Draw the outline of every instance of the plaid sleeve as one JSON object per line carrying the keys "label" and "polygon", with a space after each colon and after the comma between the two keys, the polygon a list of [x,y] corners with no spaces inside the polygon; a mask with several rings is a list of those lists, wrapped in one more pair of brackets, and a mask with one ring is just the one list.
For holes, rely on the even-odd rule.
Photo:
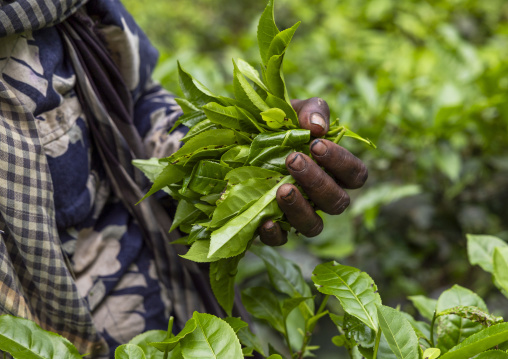
{"label": "plaid sleeve", "polygon": [[35,319],[44,329],[58,332],[70,339],[84,352],[95,352],[97,348],[102,346],[101,340],[94,327],[90,313],[84,300],[79,294],[62,252],[54,218],[53,187],[45,154],[40,142],[34,117],[0,79],[0,184],[0,229],[5,231],[0,240],[0,306],[0,312]]}
{"label": "plaid sleeve", "polygon": [[20,1],[13,1],[8,3],[0,6],[0,37],[2,37],[16,33],[21,33],[30,30],[36,30],[53,25],[62,21],[72,14],[88,0],[69,0],[65,1],[57,0],[22,0]]}

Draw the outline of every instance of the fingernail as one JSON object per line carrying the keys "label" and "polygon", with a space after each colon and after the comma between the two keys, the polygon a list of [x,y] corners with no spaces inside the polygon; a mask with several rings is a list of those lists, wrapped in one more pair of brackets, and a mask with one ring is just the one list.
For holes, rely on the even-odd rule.
{"label": "fingernail", "polygon": [[295,192],[294,188],[291,188],[290,192],[286,195],[281,197],[284,201],[290,204],[292,204],[294,202],[295,196]]}
{"label": "fingernail", "polygon": [[288,165],[292,170],[297,171],[301,171],[306,167],[306,163],[302,156],[299,154],[298,153]]}
{"label": "fingernail", "polygon": [[326,129],[326,122],[322,115],[316,112],[316,113],[311,114],[310,118],[310,122],[311,124],[320,126],[322,129]]}
{"label": "fingernail", "polygon": [[311,146],[311,150],[315,155],[319,156],[323,156],[327,153],[328,149],[328,148],[321,140],[317,139],[315,140],[314,140]]}
{"label": "fingernail", "polygon": [[276,228],[275,223],[272,221],[271,220],[268,224],[263,227],[263,228],[265,231],[266,232],[273,232]]}

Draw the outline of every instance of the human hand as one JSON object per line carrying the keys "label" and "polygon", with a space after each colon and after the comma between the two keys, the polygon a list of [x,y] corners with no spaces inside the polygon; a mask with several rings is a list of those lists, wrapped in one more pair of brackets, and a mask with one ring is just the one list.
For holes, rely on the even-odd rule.
{"label": "human hand", "polygon": [[[329,121],[330,113],[328,105],[324,100],[315,97],[305,100],[293,100],[292,105],[298,115],[300,126],[311,131],[311,135],[316,138],[310,145],[310,152],[315,162],[308,156],[299,152],[291,153],[286,159],[286,167],[295,180],[314,204],[314,209],[294,184],[284,184],[277,191],[277,201],[279,206],[285,214],[288,221],[297,231],[308,237],[317,236],[323,230],[323,222],[321,218],[315,211],[319,209],[326,213],[334,215],[342,213],[348,206],[350,202],[349,194],[343,189],[355,189],[363,186],[369,174],[366,167],[361,160],[342,147],[330,141],[318,138],[325,135],[329,128]],[[259,227],[260,238],[263,243],[273,246],[281,245],[287,243],[287,233],[283,231],[278,223],[268,220]]]}

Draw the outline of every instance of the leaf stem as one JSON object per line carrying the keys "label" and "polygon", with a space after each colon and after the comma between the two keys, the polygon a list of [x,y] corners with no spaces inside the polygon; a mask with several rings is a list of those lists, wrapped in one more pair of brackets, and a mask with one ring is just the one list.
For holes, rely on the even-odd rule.
{"label": "leaf stem", "polygon": [[[315,326],[311,327],[307,327],[307,324],[306,326],[306,330],[304,339],[300,350],[298,359],[302,359],[305,352],[306,348],[308,345],[312,336],[312,332],[313,332]],[[320,315],[325,309],[330,295],[327,294],[323,299],[318,310],[314,316],[315,317]],[[315,321],[314,324],[316,323]]]}
{"label": "leaf stem", "polygon": [[377,354],[378,352],[381,335],[381,328],[380,330],[379,326],[376,334],[376,338],[373,355],[373,359],[375,359],[377,358]]}
{"label": "leaf stem", "polygon": [[330,296],[328,293],[323,299],[323,300],[316,314],[317,315],[321,314],[324,310],[328,301],[328,300]]}
{"label": "leaf stem", "polygon": [[430,333],[430,338],[432,346],[433,347],[435,347],[434,334],[434,329],[435,323],[437,316],[437,312],[435,309],[434,314],[431,322]]}
{"label": "leaf stem", "polygon": [[[175,317],[171,316],[168,323],[168,328],[166,336],[167,340],[168,339],[172,337],[172,330],[174,322],[174,318]],[[166,349],[164,353],[164,358],[162,359],[168,359],[169,352],[168,348],[170,347],[166,347]]]}
{"label": "leaf stem", "polygon": [[327,136],[329,136],[334,135],[338,133],[344,129],[344,126],[336,126],[338,127],[331,129],[332,130],[328,131]]}
{"label": "leaf stem", "polygon": [[341,130],[338,134],[333,141],[336,144],[338,144],[346,132],[346,129],[342,126],[341,125],[342,129]]}
{"label": "leaf stem", "polygon": [[287,319],[284,322],[284,336],[287,343],[288,348],[291,359],[292,358],[294,357],[294,354],[292,350],[290,339],[288,334]]}

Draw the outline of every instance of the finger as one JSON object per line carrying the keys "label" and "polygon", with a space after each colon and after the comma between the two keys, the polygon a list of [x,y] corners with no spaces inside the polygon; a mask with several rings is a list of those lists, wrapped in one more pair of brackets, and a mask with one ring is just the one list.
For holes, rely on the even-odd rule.
{"label": "finger", "polygon": [[330,141],[322,139],[316,139],[311,143],[310,148],[312,154],[316,162],[323,167],[333,175],[342,187],[347,188],[354,189],[362,187],[368,178],[368,171],[364,163],[350,152],[342,147]]}
{"label": "finger", "polygon": [[323,222],[321,218],[314,210],[309,203],[295,186],[291,184],[284,184],[277,190],[277,194],[276,196],[279,206],[285,214],[289,223],[298,231],[307,237],[313,237],[319,234],[323,228]]}
{"label": "finger", "polygon": [[314,97],[306,100],[293,100],[290,102],[297,113],[301,128],[310,130],[313,137],[321,137],[325,135],[329,129],[330,110],[326,102],[320,98]]}
{"label": "finger", "polygon": [[322,169],[311,158],[304,154],[295,151],[286,158],[286,165],[290,173],[301,186],[310,199],[316,204],[318,208],[329,214],[340,214],[346,209],[350,201],[348,194]]}
{"label": "finger", "polygon": [[260,240],[265,244],[271,246],[280,246],[287,243],[287,232],[282,230],[279,224],[270,220],[269,220],[262,224],[259,230]]}

